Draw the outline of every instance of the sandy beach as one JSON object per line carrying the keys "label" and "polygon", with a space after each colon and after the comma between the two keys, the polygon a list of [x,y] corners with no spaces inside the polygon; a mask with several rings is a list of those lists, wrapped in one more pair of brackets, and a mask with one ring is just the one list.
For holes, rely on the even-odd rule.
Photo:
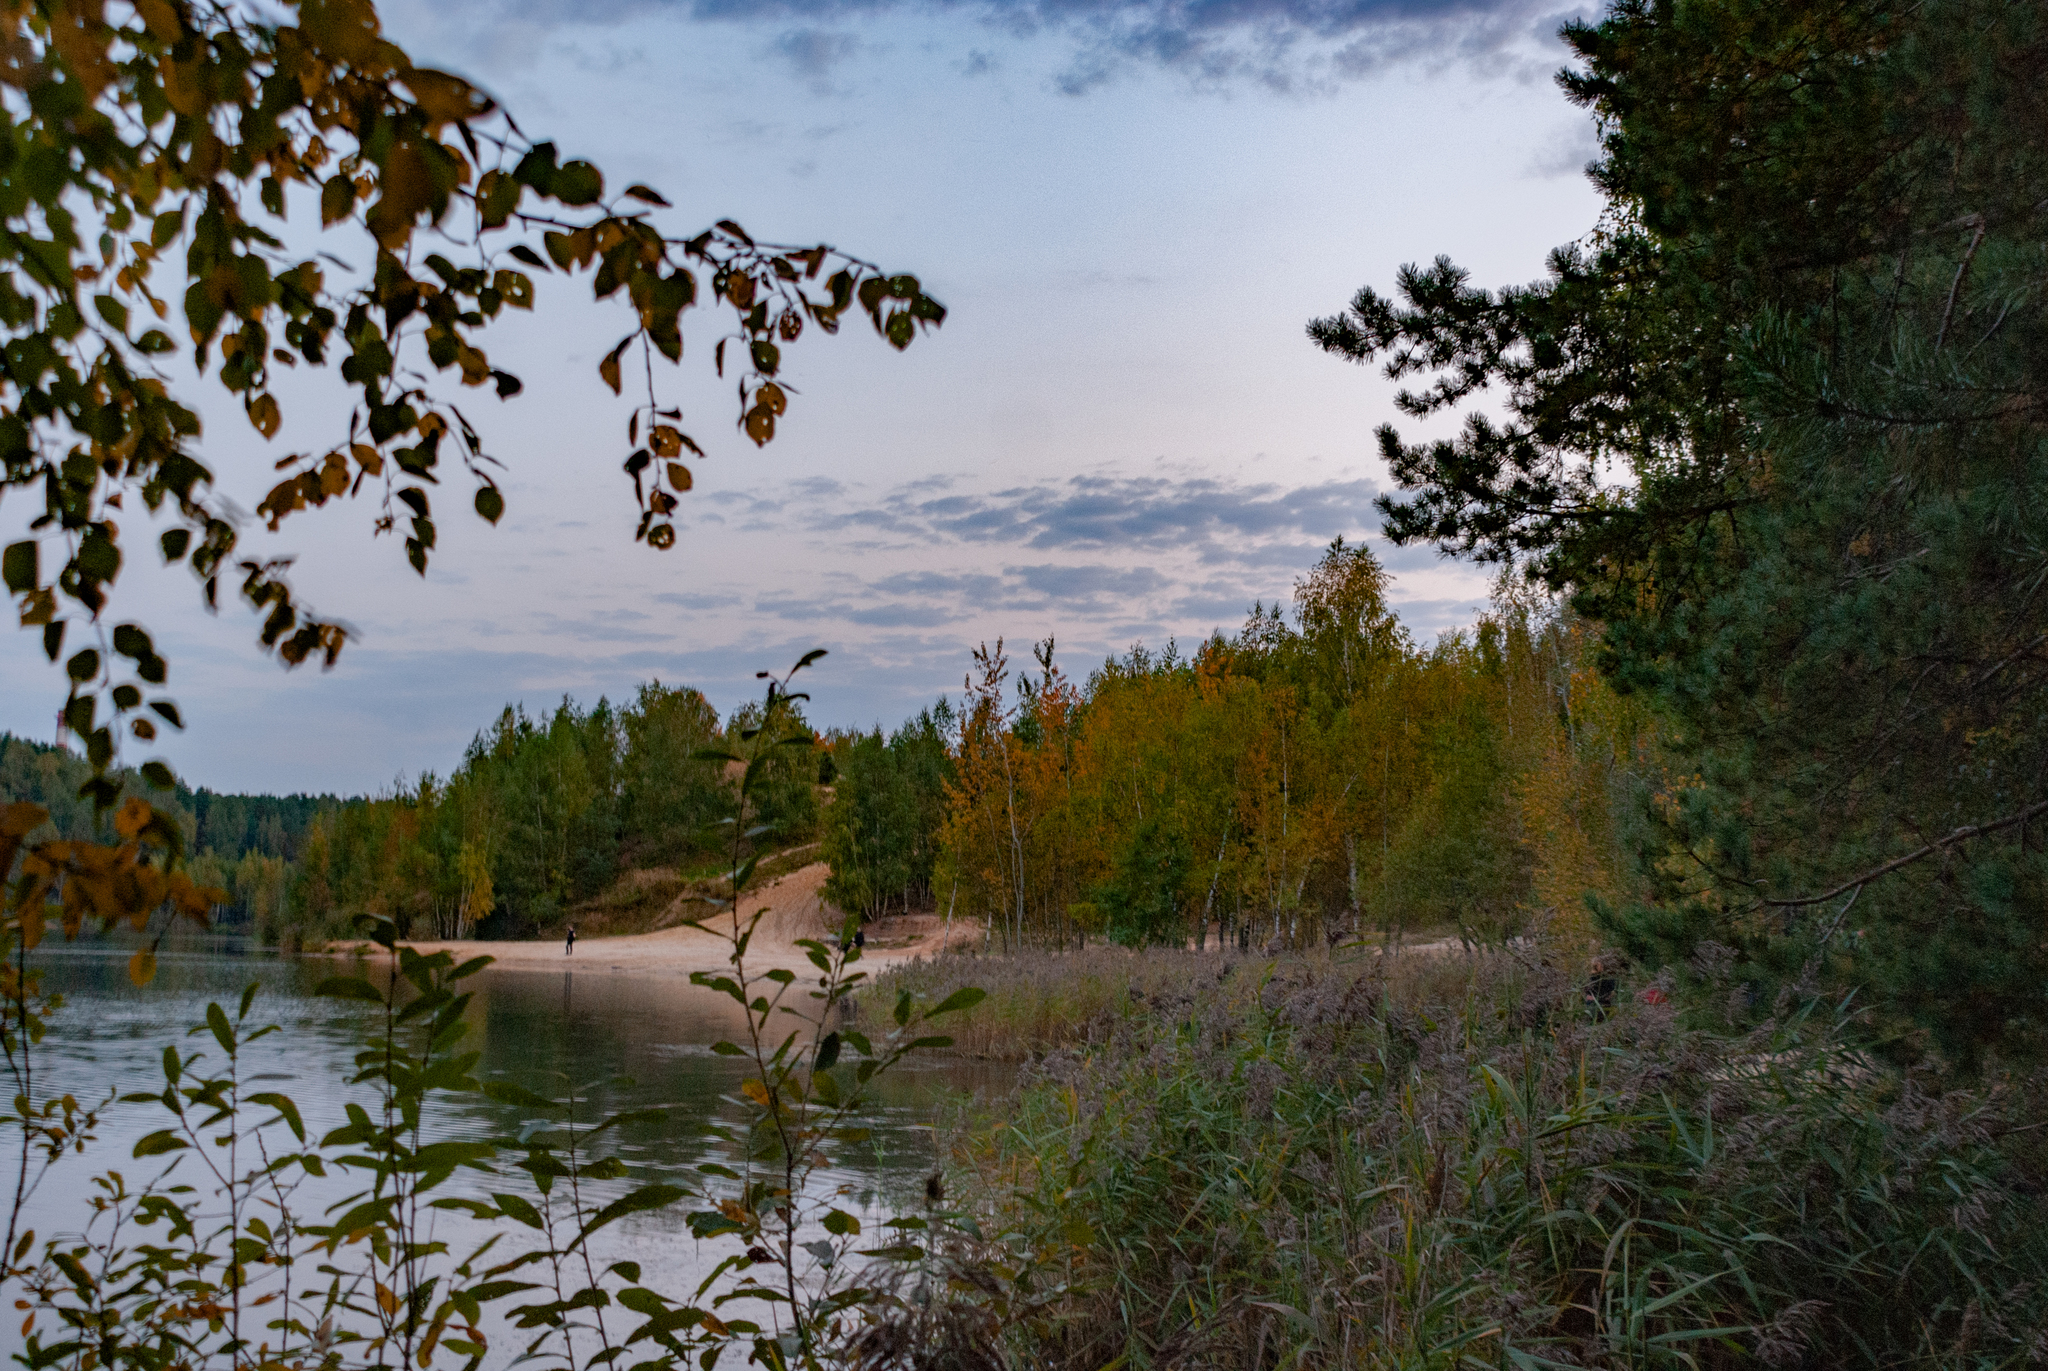
{"label": "sandy beach", "polygon": [[[615,936],[579,936],[571,955],[558,940],[415,942],[408,944],[422,953],[445,949],[463,959],[486,954],[503,966],[526,968],[574,966],[577,970],[604,970],[641,975],[686,977],[693,972],[727,970],[731,948],[725,939],[693,928],[675,927],[650,933]],[[746,958],[750,973],[779,967],[802,971],[810,965],[798,939],[827,939],[838,932],[843,915],[824,900],[821,890],[830,868],[821,862],[797,869],[748,894],[742,908],[747,914],[764,911]],[[945,936],[945,921],[941,915],[921,914],[886,918],[868,923],[861,967],[872,974],[904,960],[938,954]],[[962,949],[980,937],[979,926],[956,920],[951,931],[951,944]],[[712,927],[730,927],[730,913],[713,917]]]}

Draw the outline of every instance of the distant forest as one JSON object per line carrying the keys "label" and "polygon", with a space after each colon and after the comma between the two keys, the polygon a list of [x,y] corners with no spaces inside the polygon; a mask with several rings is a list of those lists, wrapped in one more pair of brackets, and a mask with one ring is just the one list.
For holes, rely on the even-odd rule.
{"label": "distant forest", "polygon": [[[274,926],[282,917],[301,847],[320,818],[347,803],[334,795],[290,795],[224,794],[180,785],[170,793],[152,787],[133,771],[122,772],[123,793],[147,800],[163,812],[174,815],[185,834],[196,878],[230,892],[230,901],[216,911],[224,925],[253,929],[264,922]],[[27,801],[41,806],[50,814],[49,825],[37,836],[86,839],[103,838],[112,814],[96,818],[91,802],[79,798],[79,788],[92,772],[85,760],[68,749],[0,733],[0,803]]]}
{"label": "distant forest", "polygon": [[[1044,641],[1021,672],[1000,643],[975,653],[966,693],[923,710],[892,731],[831,731],[782,756],[757,796],[762,848],[831,864],[826,896],[868,917],[928,908],[986,924],[990,946],[1195,943],[1302,946],[1369,931],[1424,927],[1491,941],[1549,919],[1587,930],[1586,892],[1612,899],[1631,893],[1623,802],[1664,780],[1645,760],[1639,713],[1590,667],[1590,630],[1554,603],[1503,591],[1474,629],[1415,644],[1389,607],[1390,578],[1367,550],[1339,539],[1297,586],[1291,611],[1255,605],[1242,629],[1182,649],[1135,647],[1074,682]],[[715,882],[734,797],[723,763],[701,757],[755,723],[754,706],[723,719],[700,691],[650,681],[624,704],[563,702],[541,717],[507,706],[446,777],[430,773],[378,797],[217,795],[203,790],[148,797],[182,816],[198,874],[229,893],[222,920],[288,946],[348,937],[360,915],[389,916],[413,937],[532,937],[584,918],[594,930],[628,926],[608,916],[630,905],[653,917],[690,883]],[[74,797],[85,763],[55,747],[9,740],[0,759],[0,795],[46,804],[66,833],[90,831],[90,810]]]}

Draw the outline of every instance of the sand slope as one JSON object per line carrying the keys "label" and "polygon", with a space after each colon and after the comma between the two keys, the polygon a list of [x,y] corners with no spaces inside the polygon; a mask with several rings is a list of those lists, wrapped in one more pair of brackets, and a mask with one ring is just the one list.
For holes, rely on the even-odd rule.
{"label": "sand slope", "polygon": [[[686,976],[691,972],[728,969],[730,949],[725,940],[695,929],[676,927],[649,933],[608,937],[579,937],[572,958],[558,941],[508,941],[412,942],[418,951],[448,950],[463,959],[486,954],[506,966],[574,966],[580,970],[606,970],[642,974]],[[805,951],[793,945],[801,938],[827,939],[838,931],[844,915],[824,900],[821,890],[830,868],[820,862],[799,868],[748,894],[741,908],[748,915],[765,910],[748,950],[748,971],[808,967]],[[863,966],[871,972],[908,958],[931,955],[939,950],[944,921],[930,914],[880,920],[868,926]],[[961,946],[979,938],[979,927],[955,922],[952,942]],[[714,916],[711,927],[730,928],[730,913]]]}

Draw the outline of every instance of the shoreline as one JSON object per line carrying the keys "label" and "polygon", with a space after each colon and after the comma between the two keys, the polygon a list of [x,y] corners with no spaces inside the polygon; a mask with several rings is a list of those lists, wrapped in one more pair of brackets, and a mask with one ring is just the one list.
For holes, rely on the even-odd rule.
{"label": "shoreline", "polygon": [[[731,944],[726,938],[691,927],[675,926],[647,933],[579,936],[573,953],[566,952],[562,940],[455,940],[409,939],[402,944],[424,954],[446,950],[462,961],[478,956],[492,956],[494,968],[585,970],[659,977],[686,977],[693,972],[725,972],[731,968]],[[749,895],[743,908],[762,911],[746,955],[750,974],[778,969],[806,973],[815,971],[799,939],[829,942],[839,923],[839,913],[823,899],[821,889],[829,868],[820,861],[785,874]],[[857,964],[873,972],[976,941],[980,926],[956,920],[948,938],[944,919],[934,914],[916,914],[872,920],[866,927],[867,939]],[[371,943],[332,946],[315,955],[335,957],[375,956],[379,950]],[[712,916],[730,923],[730,912]]]}

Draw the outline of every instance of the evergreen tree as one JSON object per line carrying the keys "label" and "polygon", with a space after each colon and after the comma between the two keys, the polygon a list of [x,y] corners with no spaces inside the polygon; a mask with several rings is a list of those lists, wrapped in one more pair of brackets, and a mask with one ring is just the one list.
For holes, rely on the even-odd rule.
{"label": "evergreen tree", "polygon": [[1582,64],[1563,84],[1599,117],[1604,153],[1593,171],[1610,211],[1587,243],[1555,252],[1547,281],[1498,293],[1477,290],[1447,261],[1401,273],[1398,302],[1369,289],[1311,333],[1329,351],[1435,379],[1400,402],[1414,416],[1454,408],[1489,384],[1509,398],[1504,420],[1471,417],[1459,438],[1411,447],[1389,426],[1380,443],[1409,501],[1385,505],[1390,536],[1531,567],[1604,627],[1603,665],[1617,685],[1650,698],[1664,740],[1666,777],[1649,799],[1642,866],[1655,898],[1606,909],[1610,933],[1649,961],[1728,961],[1759,1003],[1786,987],[1858,990],[1909,1050],[1931,1046],[1954,1060],[2041,1047],[2048,949],[2038,913],[2048,892],[2038,821],[2048,808],[2048,608],[2038,591],[2048,524],[2043,416],[2048,410],[2048,153],[2036,133],[2048,115],[2048,20],[2038,6],[1962,0],[1813,7],[1740,0],[1622,0],[1599,22],[1566,28]]}

